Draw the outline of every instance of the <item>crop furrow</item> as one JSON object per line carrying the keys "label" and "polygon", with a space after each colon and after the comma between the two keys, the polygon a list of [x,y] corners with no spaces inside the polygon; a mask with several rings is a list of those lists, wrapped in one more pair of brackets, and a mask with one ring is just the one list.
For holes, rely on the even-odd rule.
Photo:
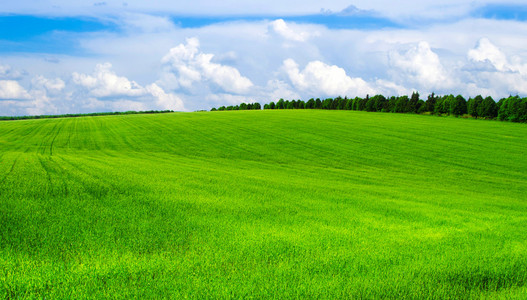
{"label": "crop furrow", "polygon": [[19,160],[20,155],[18,155],[13,161],[13,162],[9,170],[0,181],[0,184],[3,184],[11,173],[12,173],[16,165],[18,158]]}

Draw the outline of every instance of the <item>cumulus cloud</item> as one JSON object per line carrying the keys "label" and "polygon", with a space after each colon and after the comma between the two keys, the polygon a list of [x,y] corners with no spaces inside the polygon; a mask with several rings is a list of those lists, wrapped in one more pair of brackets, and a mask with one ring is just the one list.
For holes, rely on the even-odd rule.
{"label": "cumulus cloud", "polygon": [[[113,100],[118,104],[111,104],[115,107],[123,108],[129,110],[146,109],[148,102],[154,101],[156,109],[184,110],[184,105],[182,99],[176,95],[164,91],[161,87],[154,83],[144,87],[135,82],[123,76],[119,76],[115,72],[111,70],[112,65],[108,63],[97,65],[92,75],[76,73],[72,74],[73,82],[87,90],[88,94],[98,99],[108,99]],[[136,100],[124,99],[122,98],[137,98]]]}
{"label": "cumulus cloud", "polygon": [[264,89],[264,93],[266,97],[265,101],[269,102],[277,100],[281,98],[286,99],[299,99],[301,98],[300,94],[287,83],[281,80],[277,79],[272,79],[267,82],[267,84]]}
{"label": "cumulus cloud", "polygon": [[478,42],[475,48],[468,51],[467,56],[470,61],[474,63],[481,63],[490,64],[493,68],[480,69],[479,72],[472,74],[473,82],[472,88],[477,89],[486,88],[489,93],[496,94],[499,92],[503,94],[510,93],[514,93],[527,94],[527,65],[518,56],[511,59],[487,38],[481,38]]}
{"label": "cumulus cloud", "polygon": [[254,84],[247,78],[241,75],[239,71],[233,67],[212,62],[213,54],[204,53],[199,50],[200,44],[198,38],[188,38],[186,44],[181,44],[173,48],[163,58],[161,62],[169,66],[169,70],[175,74],[174,78],[181,87],[186,88],[190,88],[195,82],[210,82],[214,84],[219,88],[225,92],[239,94],[248,93]]}
{"label": "cumulus cloud", "polygon": [[502,71],[506,71],[508,64],[506,56],[500,49],[490,42],[490,40],[486,38],[481,38],[476,47],[468,52],[468,58],[473,61],[478,62],[490,62],[497,70]]}
{"label": "cumulus cloud", "polygon": [[7,65],[0,65],[0,79],[18,79],[22,77],[23,73],[17,70],[14,70],[11,66]]}
{"label": "cumulus cloud", "polygon": [[287,40],[298,42],[305,42],[311,35],[310,33],[303,31],[296,31],[290,28],[286,22],[282,19],[277,19],[279,20],[272,21],[269,26],[269,31],[278,35]]}
{"label": "cumulus cloud", "polygon": [[331,96],[351,96],[364,95],[375,92],[362,78],[352,78],[347,75],[345,70],[335,65],[328,65],[320,61],[315,61],[309,62],[305,68],[301,71],[298,64],[292,59],[288,59],[283,62],[283,68],[293,85],[297,88],[304,91],[308,91],[316,95],[321,94]]}
{"label": "cumulus cloud", "polygon": [[132,96],[132,97],[145,95],[145,91],[141,86],[134,81],[130,81],[125,77],[116,75],[116,73],[111,70],[112,66],[110,63],[105,63],[96,65],[95,71],[92,75],[82,74],[75,72],[73,74],[73,82],[88,89],[93,96],[98,97]]}
{"label": "cumulus cloud", "polygon": [[432,51],[430,45],[426,42],[423,41],[412,47],[409,50],[402,54],[395,51],[391,52],[389,56],[391,66],[396,69],[392,73],[396,80],[402,82],[408,82],[424,89],[442,89],[452,87],[452,81],[441,63],[438,55]]}
{"label": "cumulus cloud", "polygon": [[49,79],[41,75],[39,75],[32,79],[32,84],[34,88],[41,89],[45,89],[49,92],[58,92],[62,91],[65,87],[65,83],[62,79],[58,78],[53,79]]}
{"label": "cumulus cloud", "polygon": [[147,86],[146,91],[156,98],[156,103],[159,108],[165,110],[180,110],[178,111],[184,110],[184,105],[182,99],[176,95],[170,93],[166,93],[161,87],[154,83]]}
{"label": "cumulus cloud", "polygon": [[0,80],[0,100],[27,100],[31,98],[31,97],[27,91],[16,81],[12,80]]}

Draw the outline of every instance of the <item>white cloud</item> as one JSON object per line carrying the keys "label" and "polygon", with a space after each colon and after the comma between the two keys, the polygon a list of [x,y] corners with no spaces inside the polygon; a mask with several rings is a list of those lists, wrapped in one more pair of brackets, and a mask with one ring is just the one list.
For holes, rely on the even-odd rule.
{"label": "white cloud", "polygon": [[130,110],[137,111],[141,111],[148,110],[148,106],[143,102],[139,101],[135,101],[126,99],[125,99],[120,100],[111,102],[109,106],[106,106],[109,108],[113,111],[126,111]]}
{"label": "white cloud", "polygon": [[162,62],[170,66],[169,70],[175,73],[177,82],[181,87],[190,88],[195,82],[211,82],[226,92],[241,94],[249,92],[253,84],[249,79],[241,75],[236,68],[212,62],[214,55],[205,53],[199,51],[200,44],[198,38],[188,38],[186,44],[181,44],[173,48],[163,57]]}
{"label": "white cloud", "polygon": [[482,69],[471,75],[475,82],[471,87],[477,90],[486,89],[488,93],[496,95],[498,94],[517,93],[524,95],[527,94],[527,64],[519,57],[515,57],[511,59],[487,38],[481,38],[474,49],[469,50],[467,56],[470,61],[477,63],[486,63],[491,64],[494,68]]}
{"label": "white cloud", "polygon": [[275,101],[281,98],[286,99],[300,99],[301,97],[299,93],[293,89],[290,85],[283,81],[276,79],[272,79],[267,82],[266,88],[265,86],[263,95],[264,94],[266,98],[263,100],[267,103],[271,101]]}
{"label": "white cloud", "polygon": [[269,31],[277,34],[283,38],[287,40],[299,42],[305,42],[311,35],[310,33],[303,31],[296,31],[290,28],[286,22],[282,19],[277,19],[279,20],[272,21],[269,26]]}
{"label": "white cloud", "polygon": [[[98,99],[108,99],[116,102],[108,106],[114,109],[137,110],[153,109],[172,110],[176,110],[180,111],[185,110],[183,100],[175,94],[165,92],[161,87],[154,83],[144,87],[135,82],[123,76],[118,76],[111,68],[111,63],[97,64],[93,75],[74,73],[72,75],[73,82],[87,90],[88,94]],[[99,102],[90,101],[89,106],[93,106],[93,104]],[[123,98],[134,98],[132,99],[125,99]]]}
{"label": "white cloud", "polygon": [[20,79],[18,78],[22,77],[23,73],[17,70],[13,70],[11,66],[7,65],[0,65],[0,79]]}
{"label": "white cloud", "polygon": [[12,80],[0,80],[0,100],[27,100],[31,98],[31,97],[27,91],[16,81]]}
{"label": "white cloud", "polygon": [[119,76],[111,70],[112,65],[109,63],[97,64],[95,71],[92,75],[82,74],[75,72],[73,74],[73,82],[88,89],[93,96],[98,97],[107,97],[126,96],[135,97],[144,95],[145,91],[141,86],[134,81],[130,81],[125,77]]}
{"label": "white cloud", "polygon": [[304,70],[300,71],[297,63],[292,59],[286,59],[283,64],[284,70],[295,87],[301,90],[311,92],[315,96],[319,94],[330,96],[363,96],[370,93],[374,93],[374,91],[362,78],[352,78],[347,75],[344,69],[334,65],[328,65],[320,61],[313,61],[308,63]]}
{"label": "white cloud", "polygon": [[146,89],[149,93],[157,99],[156,103],[159,108],[163,110],[174,110],[181,111],[185,110],[183,102],[181,98],[171,93],[167,93],[160,87],[154,83],[147,86]]}
{"label": "white cloud", "polygon": [[442,89],[452,87],[453,82],[441,63],[438,55],[431,50],[430,46],[427,42],[421,41],[416,46],[412,46],[407,52],[402,55],[395,51],[390,53],[390,65],[395,68],[392,73],[396,80],[405,83],[415,84],[420,88],[429,90],[432,89]]}
{"label": "white cloud", "polygon": [[41,75],[39,75],[32,79],[32,82],[33,88],[41,89],[45,89],[50,92],[58,92],[62,91],[65,87],[65,83],[62,79],[58,78],[53,79],[49,79]]}
{"label": "white cloud", "polygon": [[140,13],[126,13],[121,16],[122,27],[127,30],[135,33],[139,32],[152,34],[153,33],[172,31],[176,28],[173,22],[169,18],[160,16],[151,15]]}
{"label": "white cloud", "polygon": [[479,62],[483,62],[487,61],[491,63],[496,69],[500,71],[504,71],[508,68],[508,64],[507,59],[504,53],[497,47],[493,44],[487,38],[483,38],[479,40],[479,41],[475,49],[471,49],[468,53],[468,58],[473,61]]}

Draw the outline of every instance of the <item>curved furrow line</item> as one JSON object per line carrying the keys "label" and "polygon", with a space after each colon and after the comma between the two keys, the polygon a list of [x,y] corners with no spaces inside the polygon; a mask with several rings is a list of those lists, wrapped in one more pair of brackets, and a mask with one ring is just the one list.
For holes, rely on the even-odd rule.
{"label": "curved furrow line", "polygon": [[20,156],[19,154],[14,160],[9,170],[0,181],[0,185],[4,183],[8,177],[13,171],[15,167]]}

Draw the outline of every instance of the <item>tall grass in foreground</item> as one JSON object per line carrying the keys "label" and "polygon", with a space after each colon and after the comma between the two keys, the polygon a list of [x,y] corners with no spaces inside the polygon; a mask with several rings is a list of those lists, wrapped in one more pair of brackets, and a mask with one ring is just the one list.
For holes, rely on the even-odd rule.
{"label": "tall grass in foreground", "polygon": [[525,298],[527,274],[527,126],[517,124],[407,115],[338,111],[243,111],[231,112],[111,116],[64,119],[32,120],[0,123],[0,298],[130,298],[185,297],[208,298],[420,298]]}

